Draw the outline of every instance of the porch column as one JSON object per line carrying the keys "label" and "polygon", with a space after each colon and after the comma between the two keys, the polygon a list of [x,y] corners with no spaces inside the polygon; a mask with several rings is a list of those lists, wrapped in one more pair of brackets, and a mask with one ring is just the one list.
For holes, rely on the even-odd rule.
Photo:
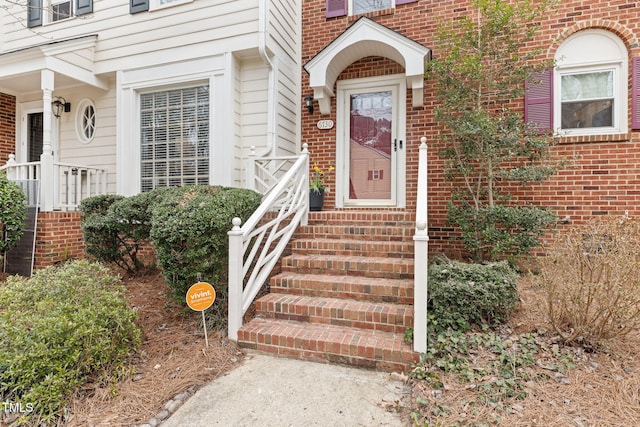
{"label": "porch column", "polygon": [[41,89],[43,93],[43,151],[40,158],[41,163],[40,172],[40,207],[43,212],[52,211],[54,206],[54,194],[55,190],[54,183],[54,168],[52,148],[52,93],[54,89],[54,72],[50,70],[41,70]]}

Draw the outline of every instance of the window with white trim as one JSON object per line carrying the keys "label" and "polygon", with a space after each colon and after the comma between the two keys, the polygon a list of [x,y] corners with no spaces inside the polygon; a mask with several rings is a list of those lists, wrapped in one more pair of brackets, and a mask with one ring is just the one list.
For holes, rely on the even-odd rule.
{"label": "window with white trim", "polygon": [[403,4],[416,2],[419,0],[326,0],[326,17],[329,18],[348,15],[358,15],[381,10],[394,8]]}
{"label": "window with white trim", "polygon": [[622,41],[616,35],[604,30],[587,30],[576,33],[561,44],[556,55],[556,69],[554,75],[554,114],[553,118],[554,128],[563,134],[571,135],[623,133],[627,131],[627,100],[628,92],[627,83],[628,53]]}
{"label": "window with white trim", "polygon": [[96,124],[96,109],[93,101],[84,98],[78,105],[76,113],[76,133],[80,142],[85,144],[91,142],[95,136]]}
{"label": "window with white trim", "polygon": [[209,85],[191,87],[172,89],[140,94],[140,124],[141,192],[149,191],[155,188],[202,184],[209,184]]}
{"label": "window with white trim", "polygon": [[150,10],[153,10],[165,8],[178,5],[192,2],[194,0],[151,0],[150,5]]}
{"label": "window with white trim", "polygon": [[73,2],[70,0],[66,0],[62,1],[58,0],[52,0],[50,4],[50,11],[49,22],[55,22],[70,18],[72,15]]}

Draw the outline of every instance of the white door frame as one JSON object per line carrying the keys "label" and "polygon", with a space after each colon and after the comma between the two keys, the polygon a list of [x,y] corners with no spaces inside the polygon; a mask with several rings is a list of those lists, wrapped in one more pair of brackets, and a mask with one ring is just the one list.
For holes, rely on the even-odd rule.
{"label": "white door frame", "polygon": [[[406,185],[405,181],[406,167],[406,82],[405,75],[397,75],[347,80],[341,80],[337,82],[336,159],[336,207],[397,207],[402,208],[406,206]],[[397,150],[392,152],[392,166],[395,170],[392,176],[392,195],[390,201],[378,200],[363,200],[353,201],[349,200],[349,164],[348,160],[349,152],[350,94],[355,92],[370,91],[385,91],[391,90],[394,98],[393,103],[394,111],[392,135],[392,147],[395,139],[398,141]]]}
{"label": "white door frame", "polygon": [[[19,135],[16,146],[16,161],[20,163],[27,162],[28,158],[28,135],[27,116],[30,114],[43,113],[42,101],[23,102],[19,104],[20,119],[18,123],[19,129],[16,130],[17,136]],[[52,116],[51,133],[51,144],[54,158],[54,162],[59,161],[59,126],[58,119]]]}

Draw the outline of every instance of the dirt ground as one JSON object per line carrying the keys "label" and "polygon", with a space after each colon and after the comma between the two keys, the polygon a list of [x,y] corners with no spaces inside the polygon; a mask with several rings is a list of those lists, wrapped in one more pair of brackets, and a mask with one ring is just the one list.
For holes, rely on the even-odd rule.
{"label": "dirt ground", "polygon": [[243,359],[243,353],[219,331],[208,331],[209,347],[206,347],[200,312],[195,312],[167,298],[168,289],[161,274],[155,272],[122,280],[128,289],[127,297],[130,303],[139,313],[138,323],[142,330],[142,343],[139,351],[133,358],[131,372],[117,384],[105,384],[98,381],[92,381],[76,393],[70,405],[68,426],[132,426],[145,423],[157,414],[168,401],[178,394],[187,391],[191,393],[232,368]]}
{"label": "dirt ground", "polygon": [[[537,338],[543,345],[535,356],[535,363],[525,368],[529,376],[538,380],[525,382],[527,398],[520,400],[514,398],[504,400],[498,404],[479,401],[477,384],[461,381],[454,375],[442,375],[444,386],[439,389],[430,388],[425,381],[411,381],[412,395],[404,413],[417,410],[429,416],[416,418],[412,425],[447,426],[503,426],[588,427],[615,426],[634,427],[640,425],[640,334],[625,337],[597,350],[562,346],[546,324],[544,310],[545,302],[541,291],[528,278],[522,278],[519,283],[521,302],[519,310],[512,317],[506,327],[498,332],[502,337],[515,341],[518,334],[540,331],[548,331]],[[574,366],[560,372],[555,367],[562,364],[557,354],[570,357]],[[473,356],[481,367],[491,355],[479,352]]]}
{"label": "dirt ground", "polygon": [[[638,353],[640,337],[634,335],[596,352],[590,352],[580,348],[563,349],[565,354],[570,353],[575,366],[559,377],[548,367],[554,363],[554,356],[543,351],[536,356],[536,363],[528,368],[531,375],[547,378],[526,383],[527,398],[523,400],[512,399],[497,407],[492,404],[478,404],[476,391],[469,383],[459,382],[453,375],[444,377],[444,387],[437,392],[422,381],[410,381],[412,393],[405,402],[403,412],[408,425],[453,426],[602,426],[640,426],[640,363]],[[141,349],[132,361],[134,370],[117,385],[106,385],[96,381],[88,384],[77,393],[70,406],[69,426],[129,426],[142,424],[154,416],[169,399],[184,391],[193,392],[216,377],[232,369],[245,355],[219,331],[209,331],[209,347],[205,349],[205,341],[199,315],[165,297],[168,290],[161,275],[154,273],[124,280],[130,302],[138,311],[143,334]],[[527,279],[520,282],[521,306],[502,333],[515,335],[549,328],[544,319],[542,295]],[[430,414],[427,425],[424,418],[411,420],[411,412],[417,410]],[[544,339],[553,340],[552,334],[546,334]],[[434,416],[433,408],[440,409]]]}

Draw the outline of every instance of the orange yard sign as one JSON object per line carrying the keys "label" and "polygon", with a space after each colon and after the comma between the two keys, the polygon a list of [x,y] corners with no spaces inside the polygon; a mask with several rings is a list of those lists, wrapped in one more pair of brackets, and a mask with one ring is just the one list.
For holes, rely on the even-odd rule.
{"label": "orange yard sign", "polygon": [[215,300],[216,295],[215,290],[211,284],[204,282],[198,282],[190,287],[186,295],[186,302],[191,309],[195,311],[203,311],[209,308]]}

